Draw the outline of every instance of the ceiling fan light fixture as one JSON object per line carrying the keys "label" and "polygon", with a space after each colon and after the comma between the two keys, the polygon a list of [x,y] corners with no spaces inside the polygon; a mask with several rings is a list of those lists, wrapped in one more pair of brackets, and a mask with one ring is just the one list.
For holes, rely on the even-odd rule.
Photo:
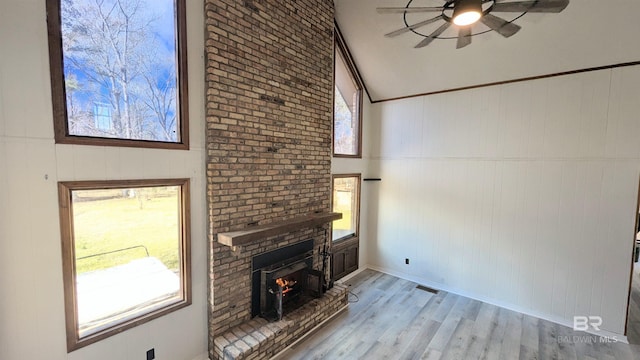
{"label": "ceiling fan light fixture", "polygon": [[467,26],[472,24],[476,22],[481,18],[482,14],[482,0],[457,0],[454,6],[453,19],[453,23],[459,26]]}

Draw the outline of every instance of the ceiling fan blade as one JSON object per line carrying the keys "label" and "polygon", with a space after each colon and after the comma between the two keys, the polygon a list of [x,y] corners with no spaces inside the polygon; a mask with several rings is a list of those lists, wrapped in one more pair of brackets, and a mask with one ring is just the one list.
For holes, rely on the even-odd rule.
{"label": "ceiling fan blade", "polygon": [[456,48],[459,49],[471,44],[471,26],[467,26],[463,27],[460,27],[458,35],[457,44]]}
{"label": "ceiling fan blade", "polygon": [[519,31],[521,27],[515,24],[498,17],[490,14],[486,14],[480,19],[484,24],[493,30],[505,37],[509,37],[513,35]]}
{"label": "ceiling fan blade", "polygon": [[446,22],[419,43],[414,47],[416,48],[420,48],[424,47],[428,45],[438,36],[448,29],[451,24],[452,23]]}
{"label": "ceiling fan blade", "polygon": [[442,7],[414,7],[410,8],[406,7],[380,7],[376,9],[378,13],[411,13],[434,12],[442,12],[444,8]]}
{"label": "ceiling fan blade", "polygon": [[385,34],[386,37],[394,37],[399,35],[429,24],[437,21],[442,19],[442,18],[441,14],[440,16],[417,23],[407,27],[402,28],[398,30]]}
{"label": "ceiling fan blade", "polygon": [[569,0],[530,0],[528,1],[506,2],[495,3],[493,6],[492,12],[522,12],[553,13],[558,13],[565,9],[569,5]]}

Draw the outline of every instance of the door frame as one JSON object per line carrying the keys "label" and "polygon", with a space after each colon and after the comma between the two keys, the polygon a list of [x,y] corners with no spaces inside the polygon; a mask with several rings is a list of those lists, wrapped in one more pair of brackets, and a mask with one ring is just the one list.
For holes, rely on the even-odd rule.
{"label": "door frame", "polygon": [[635,215],[634,230],[632,240],[631,262],[630,271],[629,284],[627,302],[627,308],[625,321],[624,336],[627,336],[629,323],[630,301],[634,272],[635,257],[636,245],[636,241],[638,230],[639,223],[640,219],[640,180],[639,178],[638,192],[635,210]]}

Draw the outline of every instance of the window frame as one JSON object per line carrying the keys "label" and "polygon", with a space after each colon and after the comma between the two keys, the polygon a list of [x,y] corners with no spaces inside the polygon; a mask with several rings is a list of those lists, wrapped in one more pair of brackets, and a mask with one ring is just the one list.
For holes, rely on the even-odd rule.
{"label": "window frame", "polygon": [[[344,178],[356,178],[357,187],[355,203],[356,207],[355,212],[356,213],[355,230],[354,234],[347,235],[334,240],[332,235],[332,243],[334,247],[338,245],[349,241],[353,239],[359,239],[360,216],[361,198],[361,193],[362,177],[360,173],[346,173],[344,174],[332,174],[331,193],[331,205],[332,213],[334,210],[333,206],[334,204],[334,197],[335,179]],[[333,232],[333,221],[331,224],[331,235]],[[352,211],[352,217],[353,215],[353,209]]]}
{"label": "window frame", "polygon": [[[60,227],[61,231],[62,263],[64,291],[65,321],[67,344],[67,352],[71,352],[152,320],[184,307],[189,306],[192,302],[191,264],[190,227],[190,179],[186,178],[179,179],[125,180],[93,181],[74,181],[58,182]],[[180,208],[179,220],[180,232],[179,244],[180,290],[181,299],[149,312],[118,322],[104,329],[79,338],[79,324],[77,306],[77,297],[75,263],[75,244],[73,230],[72,191],[77,190],[126,189],[145,187],[161,187],[164,186],[180,186],[179,198]]]}
{"label": "window frame", "polygon": [[338,52],[339,52],[352,79],[356,87],[357,93],[356,114],[355,114],[357,122],[356,137],[357,144],[356,149],[356,154],[346,154],[336,153],[335,144],[335,93],[333,95],[333,100],[334,104],[332,108],[332,156],[338,158],[362,158],[362,114],[364,90],[364,86],[344,39],[336,23],[334,34],[334,52],[333,91],[335,92],[335,76],[336,72],[335,69],[338,58]]}
{"label": "window frame", "polygon": [[55,143],[64,144],[150,148],[189,150],[189,126],[187,69],[186,28],[186,0],[175,0],[176,32],[176,96],[177,108],[176,112],[179,117],[178,129],[180,133],[179,141],[173,142],[150,140],[99,137],[69,134],[65,80],[63,66],[63,57],[60,0],[46,0],[50,75]]}

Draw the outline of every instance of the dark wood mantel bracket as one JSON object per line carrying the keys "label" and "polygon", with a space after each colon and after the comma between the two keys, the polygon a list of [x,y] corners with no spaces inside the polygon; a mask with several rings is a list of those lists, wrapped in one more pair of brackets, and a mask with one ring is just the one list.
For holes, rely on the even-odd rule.
{"label": "dark wood mantel bracket", "polygon": [[296,217],[283,221],[262,225],[252,227],[237,231],[227,232],[217,234],[217,242],[231,247],[245,245],[257,241],[263,240],[268,237],[283,234],[300,229],[310,227],[317,226],[337,220],[342,219],[342,213],[337,213],[332,212],[328,213],[313,213]]}

